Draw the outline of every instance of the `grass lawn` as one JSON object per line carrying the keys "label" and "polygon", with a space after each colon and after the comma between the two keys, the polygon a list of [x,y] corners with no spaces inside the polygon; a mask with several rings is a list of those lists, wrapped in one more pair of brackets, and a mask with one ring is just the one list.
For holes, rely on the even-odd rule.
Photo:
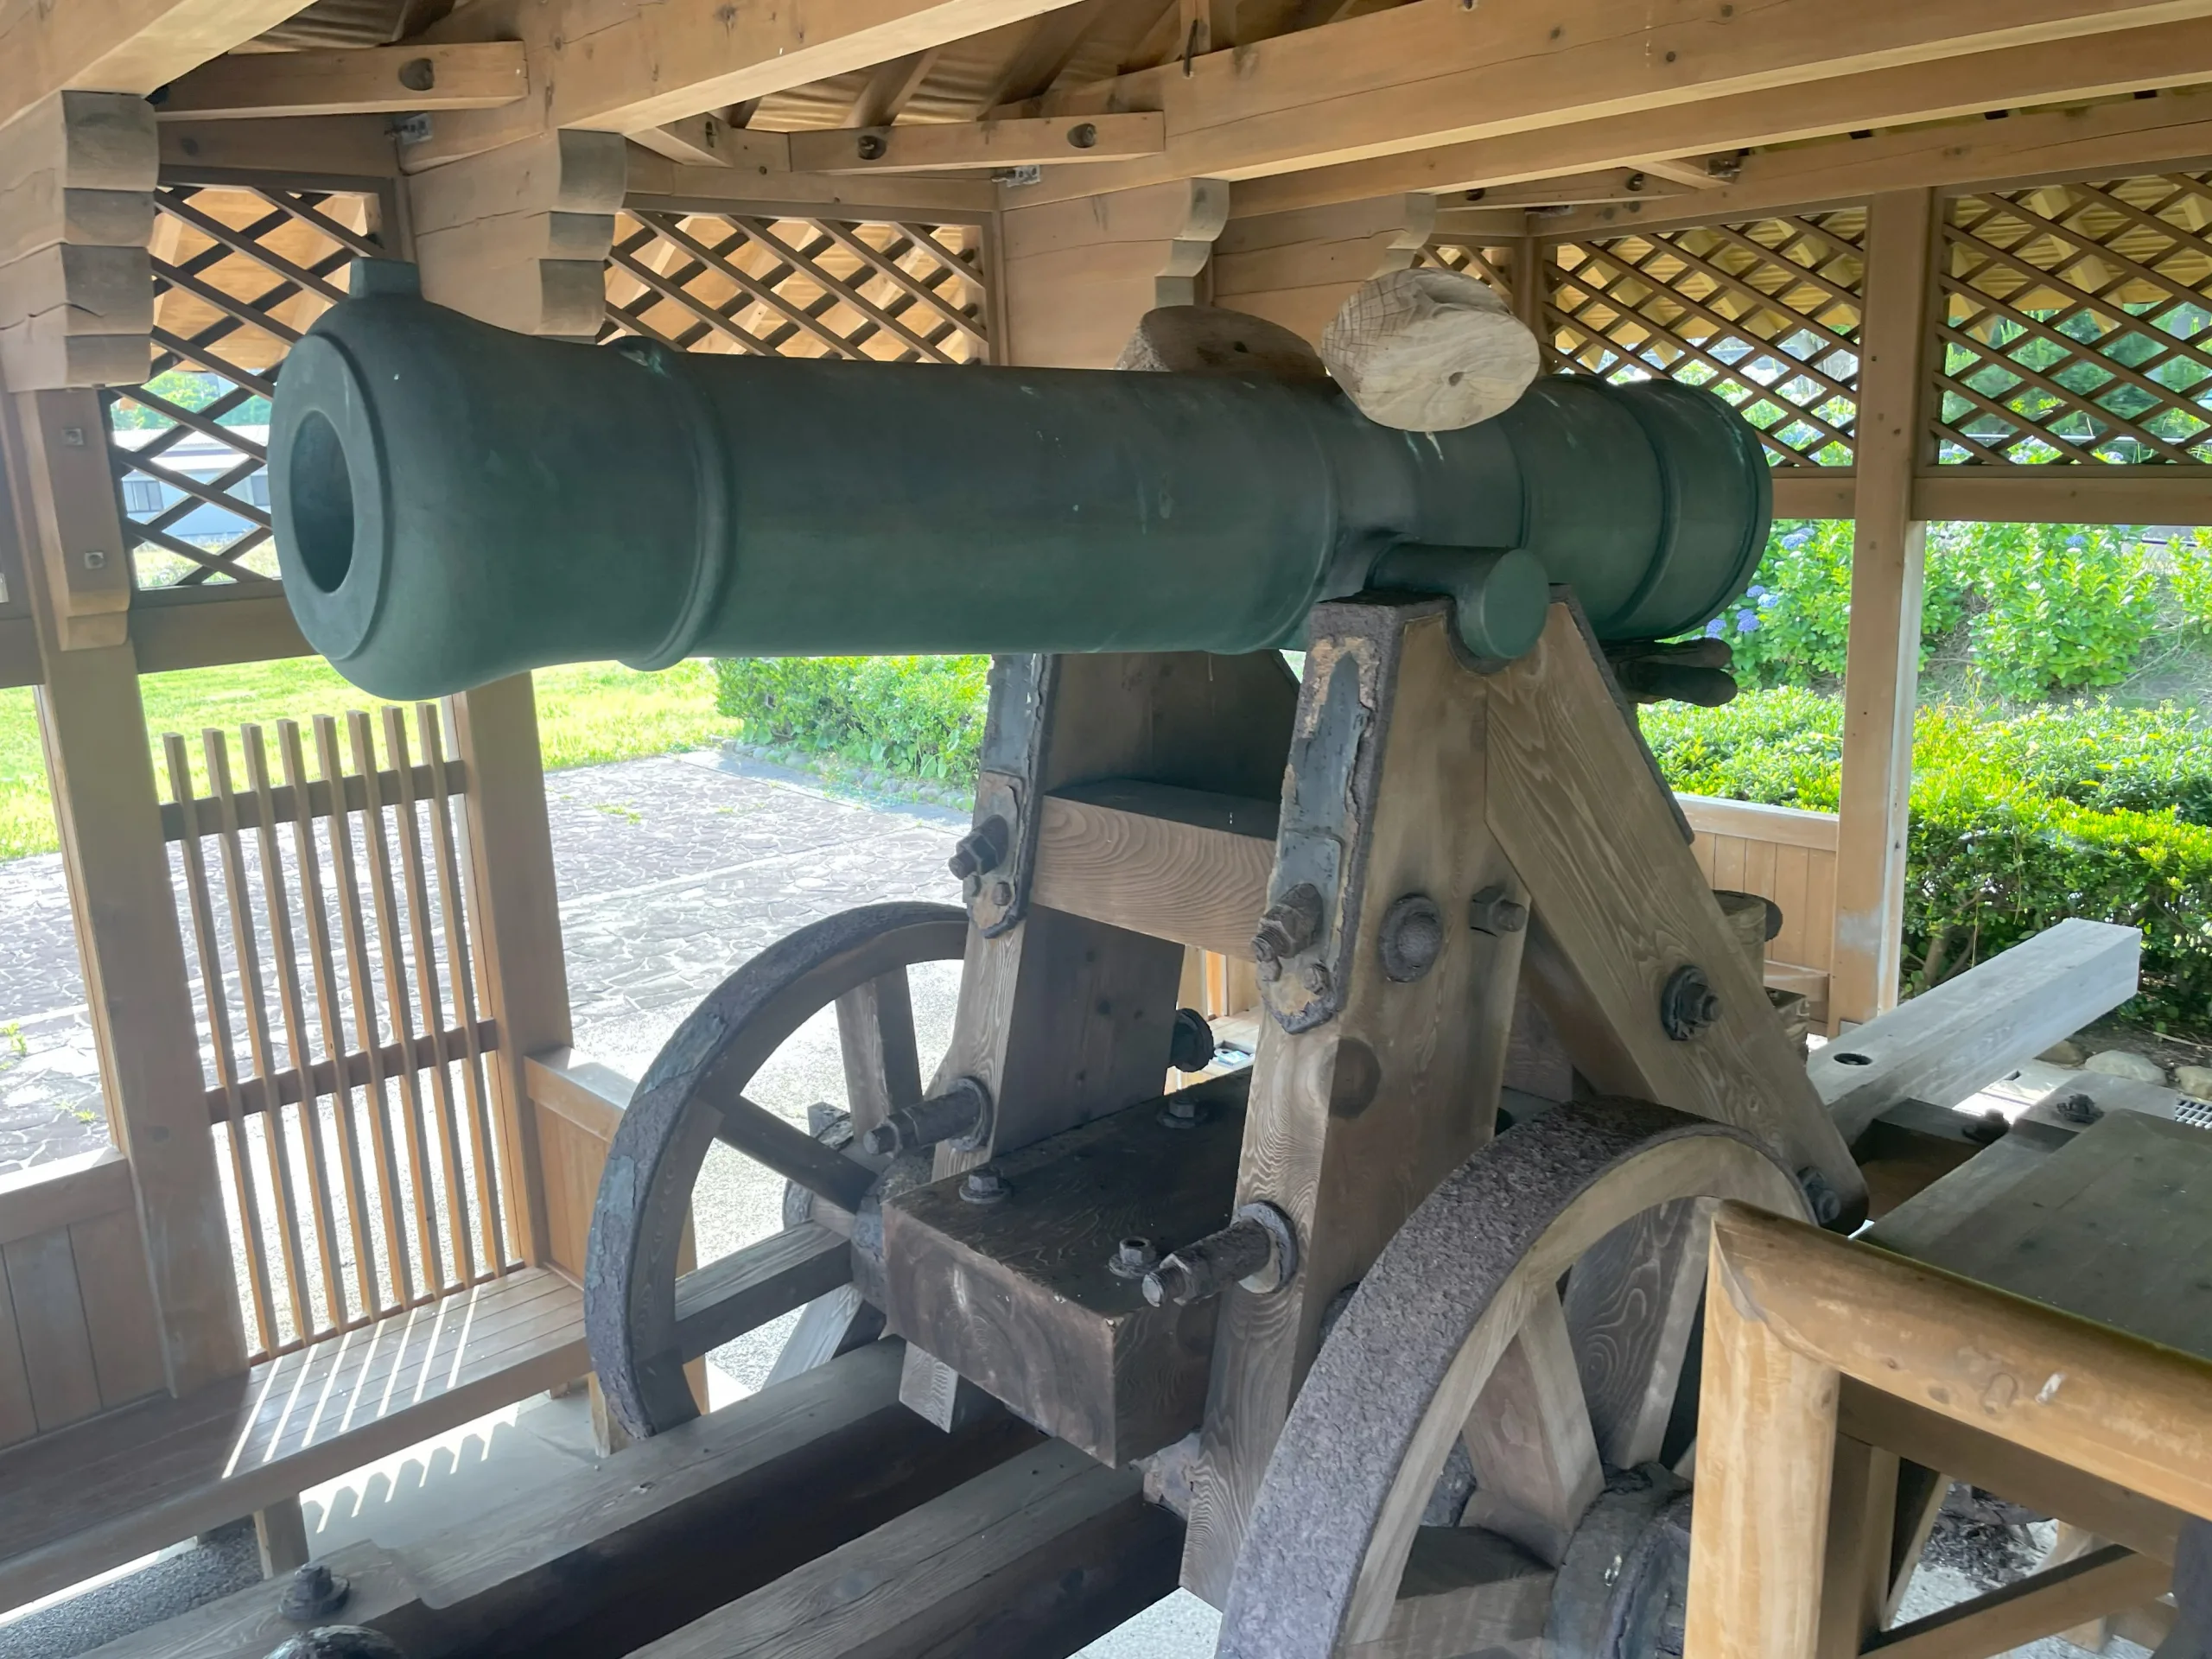
{"label": "grass lawn", "polygon": [[[548,768],[572,767],[692,747],[735,731],[738,721],[716,713],[712,669],[704,662],[690,662],[660,673],[639,673],[612,664],[582,664],[542,671],[536,677],[543,749]],[[140,682],[163,798],[169,795],[158,748],[163,733],[182,733],[188,739],[197,785],[207,786],[198,733],[217,726],[230,731],[233,779],[242,784],[235,729],[245,722],[268,725],[272,768],[277,766],[273,728],[276,721],[378,706],[316,657],[146,676]],[[31,690],[0,690],[0,860],[56,849],[58,845]],[[310,741],[308,769],[316,770]]]}

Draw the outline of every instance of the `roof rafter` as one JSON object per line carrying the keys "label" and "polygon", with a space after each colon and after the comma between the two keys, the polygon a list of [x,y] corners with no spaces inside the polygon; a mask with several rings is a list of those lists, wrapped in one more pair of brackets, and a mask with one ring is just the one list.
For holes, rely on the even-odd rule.
{"label": "roof rafter", "polygon": [[22,4],[0,8],[0,125],[49,96],[64,90],[114,92],[144,95],[304,10],[308,0],[113,0],[98,5],[78,2],[55,5]]}
{"label": "roof rafter", "polygon": [[[1414,4],[1196,59],[1186,76],[1176,64],[1048,98],[1046,112],[1160,109],[1169,137],[1162,156],[1077,179],[1046,180],[1025,201],[1193,175],[1240,180],[1517,135],[1549,143],[1548,130],[1606,118],[1641,128],[1704,126],[1698,115],[1719,101],[1777,93],[1788,102],[1834,80],[2050,45],[2082,60],[2098,60],[2103,36],[2212,16],[2212,0],[1870,0],[1840,12],[1827,0],[1773,0],[1758,6],[1714,6],[1690,0],[1624,9],[1610,0],[1497,0],[1469,10],[1458,0],[1414,0]],[[1730,143],[1702,130],[1681,143],[1643,142],[1599,157],[1578,156],[1541,171],[1581,170]],[[2105,68],[2113,79],[2138,83],[2159,73],[2154,60],[2141,57]]]}
{"label": "roof rafter", "polygon": [[[1787,87],[1738,93],[1642,113],[1611,113],[1493,137],[1276,175],[1238,185],[1239,201],[1249,197],[1256,211],[1274,211],[1410,190],[1447,192],[1522,182],[1556,175],[1645,164],[1654,156],[1691,156],[1840,135],[1847,131],[2212,81],[2212,19],[2196,19],[2081,39],[2005,48],[1967,56],[1845,75]],[[1171,116],[1169,155],[1174,152],[1174,123]]]}

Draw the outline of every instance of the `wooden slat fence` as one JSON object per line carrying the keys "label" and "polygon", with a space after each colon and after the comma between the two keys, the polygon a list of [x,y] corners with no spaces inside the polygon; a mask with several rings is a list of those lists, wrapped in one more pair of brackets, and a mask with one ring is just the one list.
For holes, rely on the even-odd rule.
{"label": "wooden slat fence", "polygon": [[1815,1014],[1825,1017],[1834,949],[1837,819],[1834,814],[1688,795],[1677,797],[1696,836],[1693,851],[1713,888],[1756,893],[1773,900],[1783,911],[1783,930],[1768,946],[1770,985],[1807,994]]}
{"label": "wooden slat fence", "polygon": [[505,1230],[502,1166],[485,1062],[499,1038],[478,1003],[470,908],[451,803],[468,785],[461,763],[448,757],[441,709],[421,703],[412,714],[396,707],[372,715],[321,716],[311,723],[316,773],[309,774],[308,734],[294,720],[276,723],[274,762],[264,728],[246,724],[236,739],[213,728],[200,734],[198,779],[190,745],[178,734],[162,741],[169,798],[162,814],[197,969],[195,988],[210,1077],[207,1105],[226,1176],[251,1341],[264,1358],[500,1276],[519,1265]]}

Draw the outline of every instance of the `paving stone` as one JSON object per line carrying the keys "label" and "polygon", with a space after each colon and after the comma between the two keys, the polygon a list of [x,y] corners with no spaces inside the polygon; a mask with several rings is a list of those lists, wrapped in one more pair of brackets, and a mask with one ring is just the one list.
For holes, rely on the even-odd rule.
{"label": "paving stone", "polygon": [[2127,1050],[2110,1049],[2091,1055],[2083,1068],[2089,1071],[2164,1086],[2168,1083],[2167,1074],[2164,1067],[2148,1058]]}
{"label": "paving stone", "polygon": [[[762,948],[798,926],[855,905],[901,899],[959,899],[944,861],[967,816],[942,807],[898,808],[837,797],[799,776],[738,757],[666,756],[556,773],[548,778],[548,802],[577,1043],[589,1051],[604,1033],[638,1069],[705,993]],[[105,1145],[109,1138],[62,865],[57,855],[0,863],[0,1173]],[[249,845],[246,880],[258,885],[257,855]],[[212,1084],[213,1048],[202,1055]]]}

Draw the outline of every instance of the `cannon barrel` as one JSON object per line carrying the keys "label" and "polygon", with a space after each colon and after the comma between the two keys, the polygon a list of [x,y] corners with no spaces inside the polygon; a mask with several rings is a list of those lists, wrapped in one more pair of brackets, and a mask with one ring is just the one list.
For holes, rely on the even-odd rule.
{"label": "cannon barrel", "polygon": [[1313,603],[1376,585],[1452,594],[1462,637],[1478,657],[1513,657],[1533,643],[1548,582],[1571,584],[1601,639],[1660,638],[1701,625],[1748,584],[1767,532],[1771,491],[1755,433],[1718,397],[1661,382],[1618,387],[1567,377],[1539,379],[1507,414],[1459,431],[1414,435],[1371,423],[1329,383],[1179,374],[918,365],[690,354],[639,340],[599,347],[521,337],[424,302],[404,265],[357,266],[355,296],[325,313],[283,366],[271,424],[272,510],[286,592],[308,640],[359,687],[390,698],[436,696],[536,666],[610,658],[651,668],[692,656],[1202,650],[1231,653],[1295,643]]}

